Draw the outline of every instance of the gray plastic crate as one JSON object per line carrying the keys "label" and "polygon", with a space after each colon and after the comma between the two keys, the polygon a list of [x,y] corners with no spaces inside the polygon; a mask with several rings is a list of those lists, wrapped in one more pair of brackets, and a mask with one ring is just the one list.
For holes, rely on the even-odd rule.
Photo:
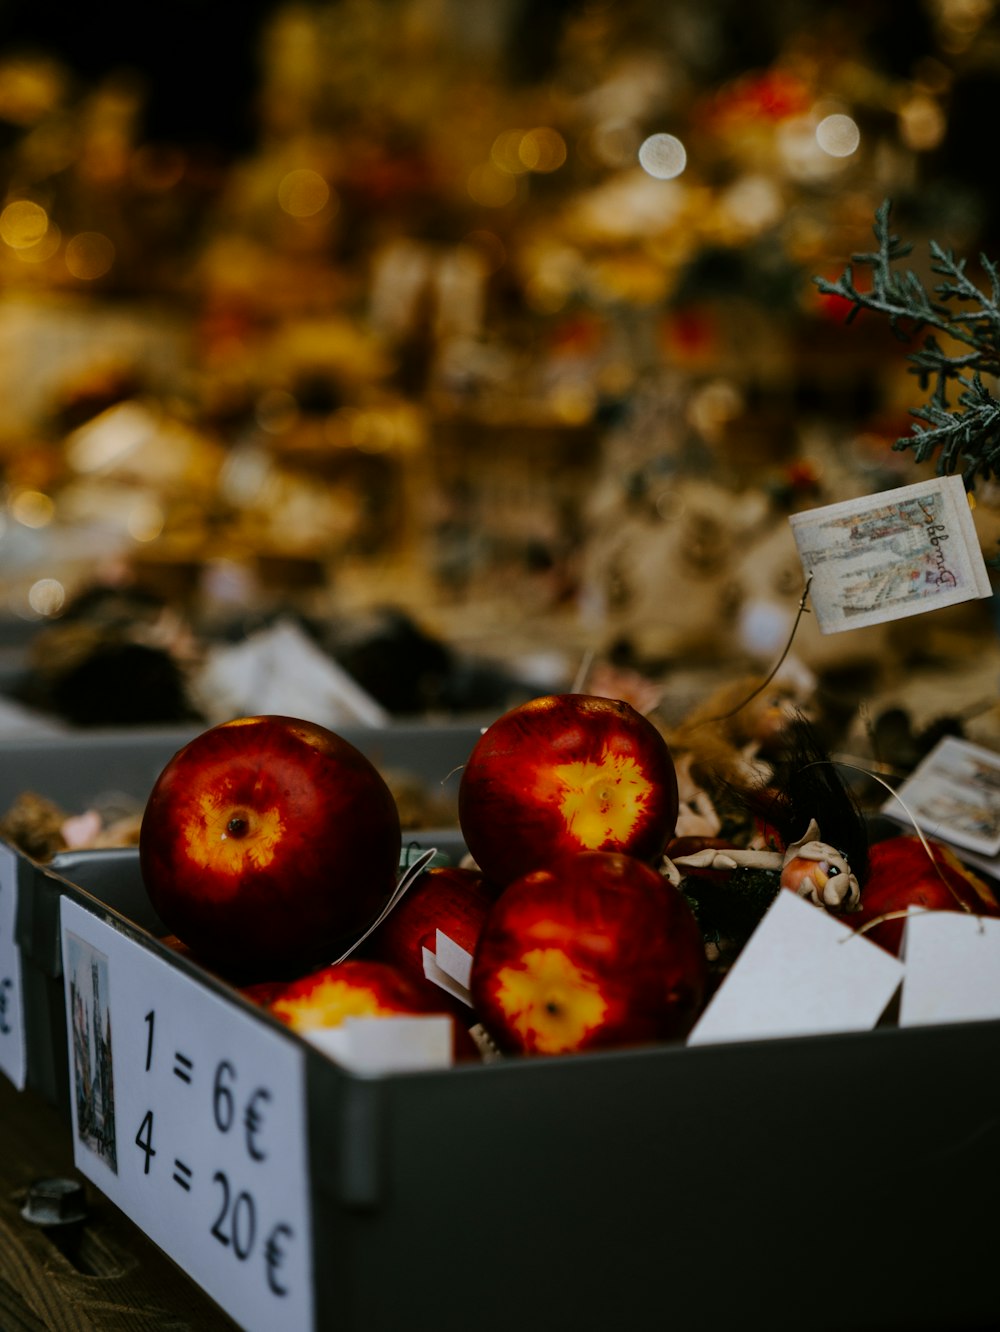
{"label": "gray plastic crate", "polygon": [[[96,798],[116,793],[144,802],[162,768],[177,751],[206,728],[204,726],[86,731],[65,735],[14,739],[0,743],[0,811],[7,809],[21,792],[32,790],[73,812],[86,807]],[[385,727],[340,727],[337,732],[361,750],[384,773],[405,773],[420,779],[429,788],[457,791],[459,772],[481,732],[479,725],[467,722],[426,723],[417,721],[393,723]]]}
{"label": "gray plastic crate", "polygon": [[[596,1054],[463,1065],[444,1072],[357,1077],[306,1047],[307,1105],[316,1329],[381,1332],[426,1325],[448,1332],[508,1332],[512,1326],[567,1332],[672,1327],[714,1332],[761,1326],[777,1332],[986,1328],[996,1323],[995,1233],[980,1221],[983,1198],[1000,1171],[1000,1021],[689,1048],[674,1043]],[[100,904],[120,929],[167,958],[211,991],[249,1009],[246,1001],[106,904],[142,916],[128,853],[64,862],[62,891]]]}

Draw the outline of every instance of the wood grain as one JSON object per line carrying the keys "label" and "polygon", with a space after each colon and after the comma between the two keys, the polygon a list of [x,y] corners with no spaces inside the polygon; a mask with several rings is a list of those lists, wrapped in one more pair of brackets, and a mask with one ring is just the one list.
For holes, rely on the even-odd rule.
{"label": "wood grain", "polygon": [[31,1184],[38,1179],[57,1176],[81,1179],[73,1164],[69,1127],[51,1108],[30,1092],[19,1093],[0,1075],[0,1327],[5,1332],[234,1332],[236,1326],[203,1292],[87,1180],[88,1219],[74,1236],[33,1226],[22,1218],[21,1209]]}

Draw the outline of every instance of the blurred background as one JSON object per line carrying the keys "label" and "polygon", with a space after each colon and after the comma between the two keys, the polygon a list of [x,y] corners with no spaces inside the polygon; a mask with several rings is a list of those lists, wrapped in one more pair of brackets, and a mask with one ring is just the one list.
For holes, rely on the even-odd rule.
{"label": "blurred background", "polygon": [[[6,698],[73,726],[220,717],[261,707],[245,672],[339,668],[339,700],[353,718],[483,712],[582,681],[677,717],[724,681],[769,669],[787,645],[804,585],[787,518],[794,510],[912,482],[934,471],[894,447],[922,396],[903,342],[870,313],[845,325],[846,302],[819,293],[813,277],[835,278],[854,253],[871,249],[874,209],[890,197],[893,223],[929,281],[928,240],[969,256],[1000,255],[993,131],[1000,83],[1000,19],[991,0],[813,3],[780,0],[368,0],[71,6],[39,0],[0,0],[0,618]],[[850,726],[903,700],[914,725],[991,706],[997,677],[993,601],[824,639],[804,615],[785,669],[789,687]],[[987,484],[977,489],[975,517],[988,557],[1000,534],[1000,502]]]}

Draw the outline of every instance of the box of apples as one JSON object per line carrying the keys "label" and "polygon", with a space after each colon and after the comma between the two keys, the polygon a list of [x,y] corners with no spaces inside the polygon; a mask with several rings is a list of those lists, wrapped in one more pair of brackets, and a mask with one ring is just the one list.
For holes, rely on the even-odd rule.
{"label": "box of apples", "polygon": [[[474,743],[462,770],[458,809],[467,863],[423,865],[399,896],[402,838],[395,803],[374,765],[346,739],[298,718],[243,718],[197,735],[165,764],[146,803],[138,851],[118,855],[119,870],[142,895],[125,928],[261,1023],[306,1046],[315,1326],[393,1330],[413,1320],[448,1329],[655,1327],[821,1329],[984,1326],[995,1313],[991,1229],[978,1224],[980,1183],[1000,1166],[996,1113],[1000,1097],[1000,1022],[688,1046],[685,1040],[710,994],[704,939],[687,899],[658,868],[678,814],[674,762],[659,731],[625,703],[575,694],[535,699],[498,718]],[[395,1018],[447,1022],[450,1049],[444,1062],[375,1069],[324,1055],[324,1032]],[[49,883],[108,901],[108,887],[65,860],[46,873]]]}

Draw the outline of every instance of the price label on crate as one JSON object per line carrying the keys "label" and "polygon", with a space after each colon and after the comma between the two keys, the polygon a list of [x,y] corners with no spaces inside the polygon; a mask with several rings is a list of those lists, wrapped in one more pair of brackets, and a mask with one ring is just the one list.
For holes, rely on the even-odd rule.
{"label": "price label on crate", "polygon": [[97,916],[64,898],[60,905],[75,1157],[76,1165],[248,1332],[312,1332],[313,1314],[304,1051]]}
{"label": "price label on crate", "polygon": [[25,1042],[22,997],[20,949],[16,937],[17,899],[17,856],[11,847],[0,843],[0,1070],[20,1090],[24,1088],[26,1073]]}

